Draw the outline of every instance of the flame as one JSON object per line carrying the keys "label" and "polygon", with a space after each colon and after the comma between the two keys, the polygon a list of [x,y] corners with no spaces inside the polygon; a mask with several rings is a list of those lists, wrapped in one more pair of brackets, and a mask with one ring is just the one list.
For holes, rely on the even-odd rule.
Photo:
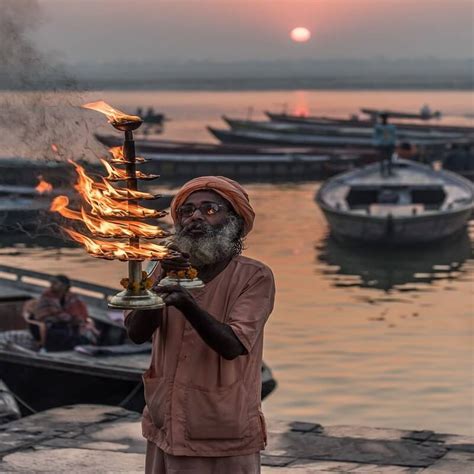
{"label": "flame", "polygon": [[83,245],[88,253],[95,257],[110,259],[117,259],[125,261],[134,260],[146,260],[144,259],[156,260],[161,259],[170,253],[168,249],[161,245],[149,243],[141,243],[139,247],[134,247],[129,244],[120,242],[110,242],[98,240],[94,240],[77,232],[70,229],[64,229],[71,238]]}
{"label": "flame", "polygon": [[51,143],[51,148],[54,153],[59,154],[59,149],[57,145],[53,143],[52,145]]}
{"label": "flame", "polygon": [[102,191],[104,195],[111,198],[120,200],[129,199],[146,200],[155,199],[161,196],[155,195],[149,193],[126,189],[128,188],[114,188],[111,184],[107,182],[105,178],[102,178],[104,184],[98,183],[94,183],[95,186]]}
{"label": "flame", "polygon": [[[104,159],[100,159],[100,160],[106,169],[109,174],[105,179],[112,180],[125,180],[130,179],[125,170],[116,168],[111,165]],[[143,179],[153,179],[157,177],[157,175],[148,175],[143,173],[139,171],[136,171],[136,178]]]}
{"label": "flame", "polygon": [[[96,183],[86,174],[83,167],[69,160],[75,166],[78,177],[78,182],[75,187],[84,199],[91,207],[91,213],[103,217],[124,217],[147,218],[155,218],[162,217],[167,214],[161,211],[157,211],[153,209],[146,208],[130,202],[121,202],[112,198],[105,194],[104,190],[106,188],[104,184]],[[134,193],[135,191],[128,191],[121,190],[121,192]]]}
{"label": "flame", "polygon": [[39,175],[38,178],[40,182],[39,183],[35,188],[36,191],[40,194],[49,194],[53,191],[53,186],[49,183],[45,181],[41,175]]}
{"label": "flame", "polygon": [[50,211],[57,212],[62,216],[67,218],[84,222],[87,227],[93,234],[105,237],[122,238],[132,238],[136,237],[153,238],[163,237],[169,235],[158,227],[143,223],[131,221],[107,221],[88,215],[83,207],[80,212],[68,209],[69,200],[67,196],[62,195],[55,198],[51,204]]}
{"label": "flame", "polygon": [[102,113],[107,116],[108,122],[114,124],[112,123],[135,122],[142,122],[142,119],[138,116],[132,115],[128,115],[114,108],[105,102],[103,101],[97,101],[82,105],[82,107],[88,109],[97,111]]}
{"label": "flame", "polygon": [[[123,148],[120,146],[115,146],[117,147],[112,147],[108,149],[108,150],[113,157],[111,161],[113,163],[127,163],[127,161],[124,156],[123,152]],[[141,157],[135,157],[136,164],[137,163],[143,163],[147,160]]]}

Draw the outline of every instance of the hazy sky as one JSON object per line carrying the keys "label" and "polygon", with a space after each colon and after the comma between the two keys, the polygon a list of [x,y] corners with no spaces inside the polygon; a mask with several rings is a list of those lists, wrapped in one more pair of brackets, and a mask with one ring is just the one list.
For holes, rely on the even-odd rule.
{"label": "hazy sky", "polygon": [[[470,0],[38,0],[42,8],[42,20],[33,37],[41,49],[58,52],[67,62],[131,60],[213,60],[217,61],[319,58],[369,58],[383,56],[389,58],[405,58],[431,56],[446,58],[468,58],[473,56],[473,14],[474,2]],[[289,31],[295,26],[305,26],[314,34],[308,43],[298,44],[289,40]]]}

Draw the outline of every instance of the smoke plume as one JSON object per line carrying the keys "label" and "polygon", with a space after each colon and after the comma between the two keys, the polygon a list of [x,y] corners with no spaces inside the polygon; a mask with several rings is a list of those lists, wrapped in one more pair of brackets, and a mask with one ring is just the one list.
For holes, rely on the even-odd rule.
{"label": "smoke plume", "polygon": [[[52,57],[38,50],[32,39],[32,34],[41,24],[41,11],[37,0],[1,0],[0,29],[0,123],[1,145],[0,158],[14,158],[21,157],[38,160],[55,160],[71,157],[78,159],[92,157],[101,152],[102,147],[96,143],[91,132],[96,128],[92,124],[90,132],[87,125],[92,123],[88,114],[86,123],[84,111],[78,108],[85,100],[75,81],[68,73],[65,67]],[[51,150],[54,143],[60,153]]]}

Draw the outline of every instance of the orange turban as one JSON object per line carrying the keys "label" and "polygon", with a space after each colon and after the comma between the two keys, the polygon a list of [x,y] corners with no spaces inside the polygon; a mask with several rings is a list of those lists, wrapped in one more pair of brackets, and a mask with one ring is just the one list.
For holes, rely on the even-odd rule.
{"label": "orange turban", "polygon": [[231,204],[235,212],[244,219],[244,235],[247,235],[252,229],[255,216],[254,210],[250,204],[248,195],[243,187],[237,182],[222,176],[205,176],[192,179],[183,185],[174,198],[171,204],[171,214],[174,222],[177,222],[177,209],[185,202],[189,195],[197,191],[214,191]]}

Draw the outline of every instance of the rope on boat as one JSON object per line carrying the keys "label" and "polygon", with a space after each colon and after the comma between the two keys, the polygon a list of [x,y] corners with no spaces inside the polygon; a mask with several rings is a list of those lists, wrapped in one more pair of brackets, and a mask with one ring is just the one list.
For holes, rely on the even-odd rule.
{"label": "rope on boat", "polygon": [[39,413],[35,410],[20,397],[16,394],[8,387],[8,390],[17,401],[26,408],[32,413],[34,414]]}
{"label": "rope on boat", "polygon": [[138,391],[142,386],[142,382],[140,381],[125,398],[120,402],[118,406],[123,407],[125,407],[128,402],[135,396]]}

